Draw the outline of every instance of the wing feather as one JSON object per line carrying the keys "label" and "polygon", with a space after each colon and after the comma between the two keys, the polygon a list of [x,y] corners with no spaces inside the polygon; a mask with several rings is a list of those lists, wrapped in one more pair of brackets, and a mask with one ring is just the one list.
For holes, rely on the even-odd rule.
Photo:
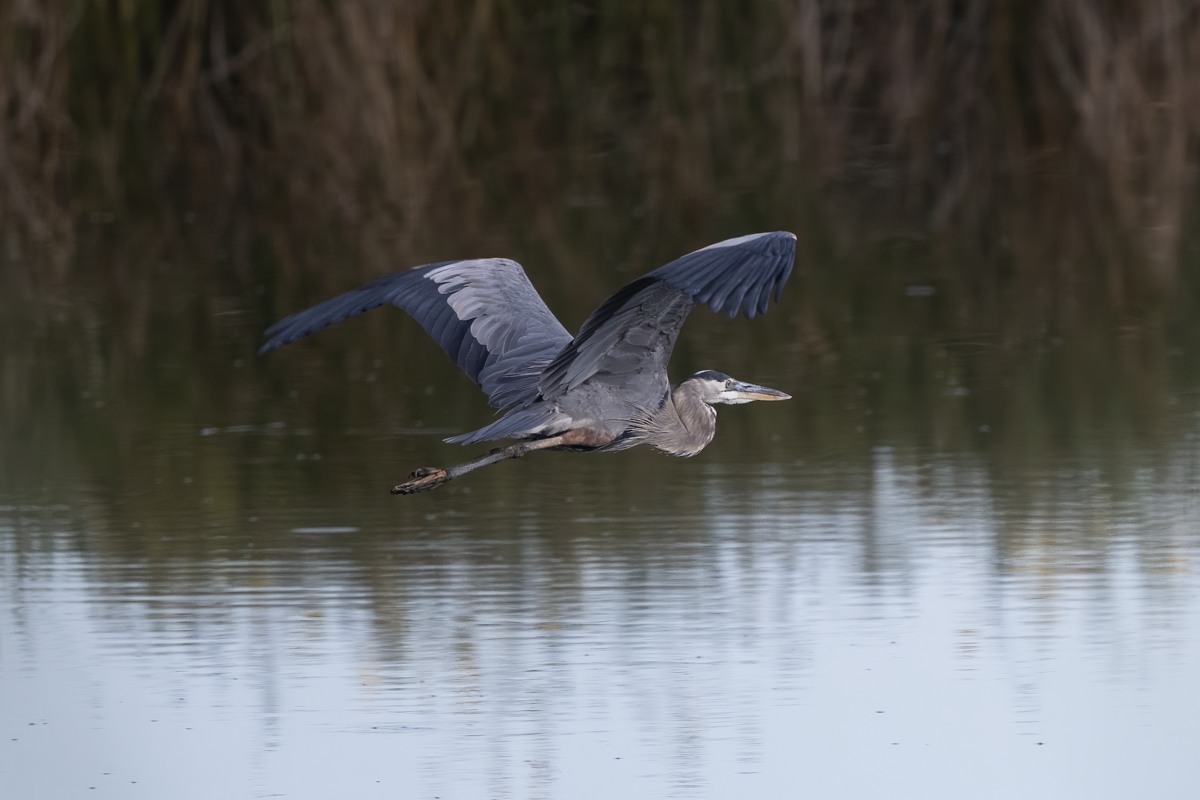
{"label": "wing feather", "polygon": [[269,327],[260,354],[378,306],[391,304],[409,313],[468,376],[482,387],[494,407],[526,406],[540,397],[552,401],[584,383],[609,384],[632,402],[655,402],[667,388],[666,365],[681,327],[695,302],[734,317],[739,311],[749,318],[766,311],[772,293],[776,301],[793,268],[795,236],[784,231],[745,236],[711,245],[670,262],[618,290],[594,311],[573,339],[544,304],[518,263],[505,259],[481,259],[430,264],[383,277],[286,318]]}
{"label": "wing feather", "polygon": [[382,277],[277,322],[266,330],[262,354],[340,321],[385,304],[397,306],[415,319],[469,378],[481,385],[493,406],[503,408],[536,398],[538,374],[572,339],[538,295],[519,264],[507,259],[479,259],[429,264]]}
{"label": "wing feather", "polygon": [[628,284],[602,303],[585,322],[577,335],[550,362],[537,381],[542,397],[553,400],[586,382],[619,384],[623,394],[643,402],[654,402],[667,387],[666,366],[683,323],[695,302],[704,304],[713,311],[735,316],[739,311],[749,318],[765,311],[771,293],[777,298],[794,265],[795,235],[783,231],[748,235],[713,244],[669,263]]}

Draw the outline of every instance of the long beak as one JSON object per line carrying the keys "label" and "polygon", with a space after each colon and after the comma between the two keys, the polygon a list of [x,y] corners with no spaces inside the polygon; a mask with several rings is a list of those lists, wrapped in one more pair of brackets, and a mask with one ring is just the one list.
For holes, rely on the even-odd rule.
{"label": "long beak", "polygon": [[740,402],[759,401],[775,401],[791,399],[790,395],[778,390],[764,386],[747,383],[740,381],[734,381],[734,385],[729,389],[725,390],[722,395]]}

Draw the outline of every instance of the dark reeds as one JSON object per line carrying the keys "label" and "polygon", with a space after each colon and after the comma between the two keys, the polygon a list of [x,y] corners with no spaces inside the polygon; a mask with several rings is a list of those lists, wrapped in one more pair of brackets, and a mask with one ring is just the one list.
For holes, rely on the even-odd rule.
{"label": "dark reeds", "polygon": [[[310,254],[350,247],[365,274],[393,266],[398,249],[420,254],[448,241],[537,248],[567,265],[583,259],[582,242],[623,241],[608,257],[637,255],[650,241],[697,244],[696,230],[775,226],[830,233],[841,247],[901,237],[942,252],[962,266],[938,278],[983,295],[1014,277],[1040,287],[1037,300],[1064,309],[1084,286],[1085,302],[1134,303],[1174,285],[1195,182],[1193,163],[1200,126],[1200,15],[1194,2],[1126,3],[1085,0],[1038,2],[805,2],[630,4],[498,1],[245,3],[220,0],[98,2],[8,4],[0,12],[0,215],[6,260],[29,267],[30,246],[50,242],[64,271],[90,222],[151,216],[162,248],[197,219],[246,243],[241,258],[264,246],[278,264],[302,271]],[[255,231],[235,233],[248,211]]]}

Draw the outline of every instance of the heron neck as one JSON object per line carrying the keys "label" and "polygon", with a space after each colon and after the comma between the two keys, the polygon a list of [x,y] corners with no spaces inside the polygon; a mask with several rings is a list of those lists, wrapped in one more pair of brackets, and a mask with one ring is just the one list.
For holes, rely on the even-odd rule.
{"label": "heron neck", "polygon": [[661,450],[679,456],[694,456],[714,439],[716,424],[716,410],[701,399],[700,388],[694,383],[685,381],[672,388],[670,400],[663,407],[663,428],[669,431],[664,437],[664,445],[653,443]]}

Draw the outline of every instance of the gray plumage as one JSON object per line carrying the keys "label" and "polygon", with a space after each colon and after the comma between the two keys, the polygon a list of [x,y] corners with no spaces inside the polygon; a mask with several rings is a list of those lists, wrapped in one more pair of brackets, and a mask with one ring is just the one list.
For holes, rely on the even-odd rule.
{"label": "gray plumage", "polygon": [[536,393],[537,380],[543,368],[572,338],[542,301],[519,264],[507,259],[490,258],[429,264],[382,277],[277,322],[264,332],[268,339],[259,350],[260,355],[327,326],[385,304],[395,305],[413,317],[466,375],[481,386],[494,408],[505,408],[525,402]]}
{"label": "gray plumage", "polygon": [[[739,312],[749,318],[766,311],[770,296],[777,298],[792,269],[796,236],[785,231],[741,236],[689,253],[631,282],[599,305],[573,338],[547,308],[518,264],[505,258],[452,261],[418,267],[381,278],[277,322],[267,330],[261,354],[341,320],[388,302],[411,314],[452,360],[486,392],[490,404],[507,413],[485,427],[446,440],[467,443],[503,438],[528,440],[501,457],[515,457],[546,446],[609,451],[645,443],[675,455],[693,456],[711,441],[716,428],[713,404],[788,398],[783,392],[740,382],[712,370],[695,374],[671,389],[666,366],[685,319],[696,303],[733,317]],[[457,467],[432,486],[496,459],[492,455]]]}

